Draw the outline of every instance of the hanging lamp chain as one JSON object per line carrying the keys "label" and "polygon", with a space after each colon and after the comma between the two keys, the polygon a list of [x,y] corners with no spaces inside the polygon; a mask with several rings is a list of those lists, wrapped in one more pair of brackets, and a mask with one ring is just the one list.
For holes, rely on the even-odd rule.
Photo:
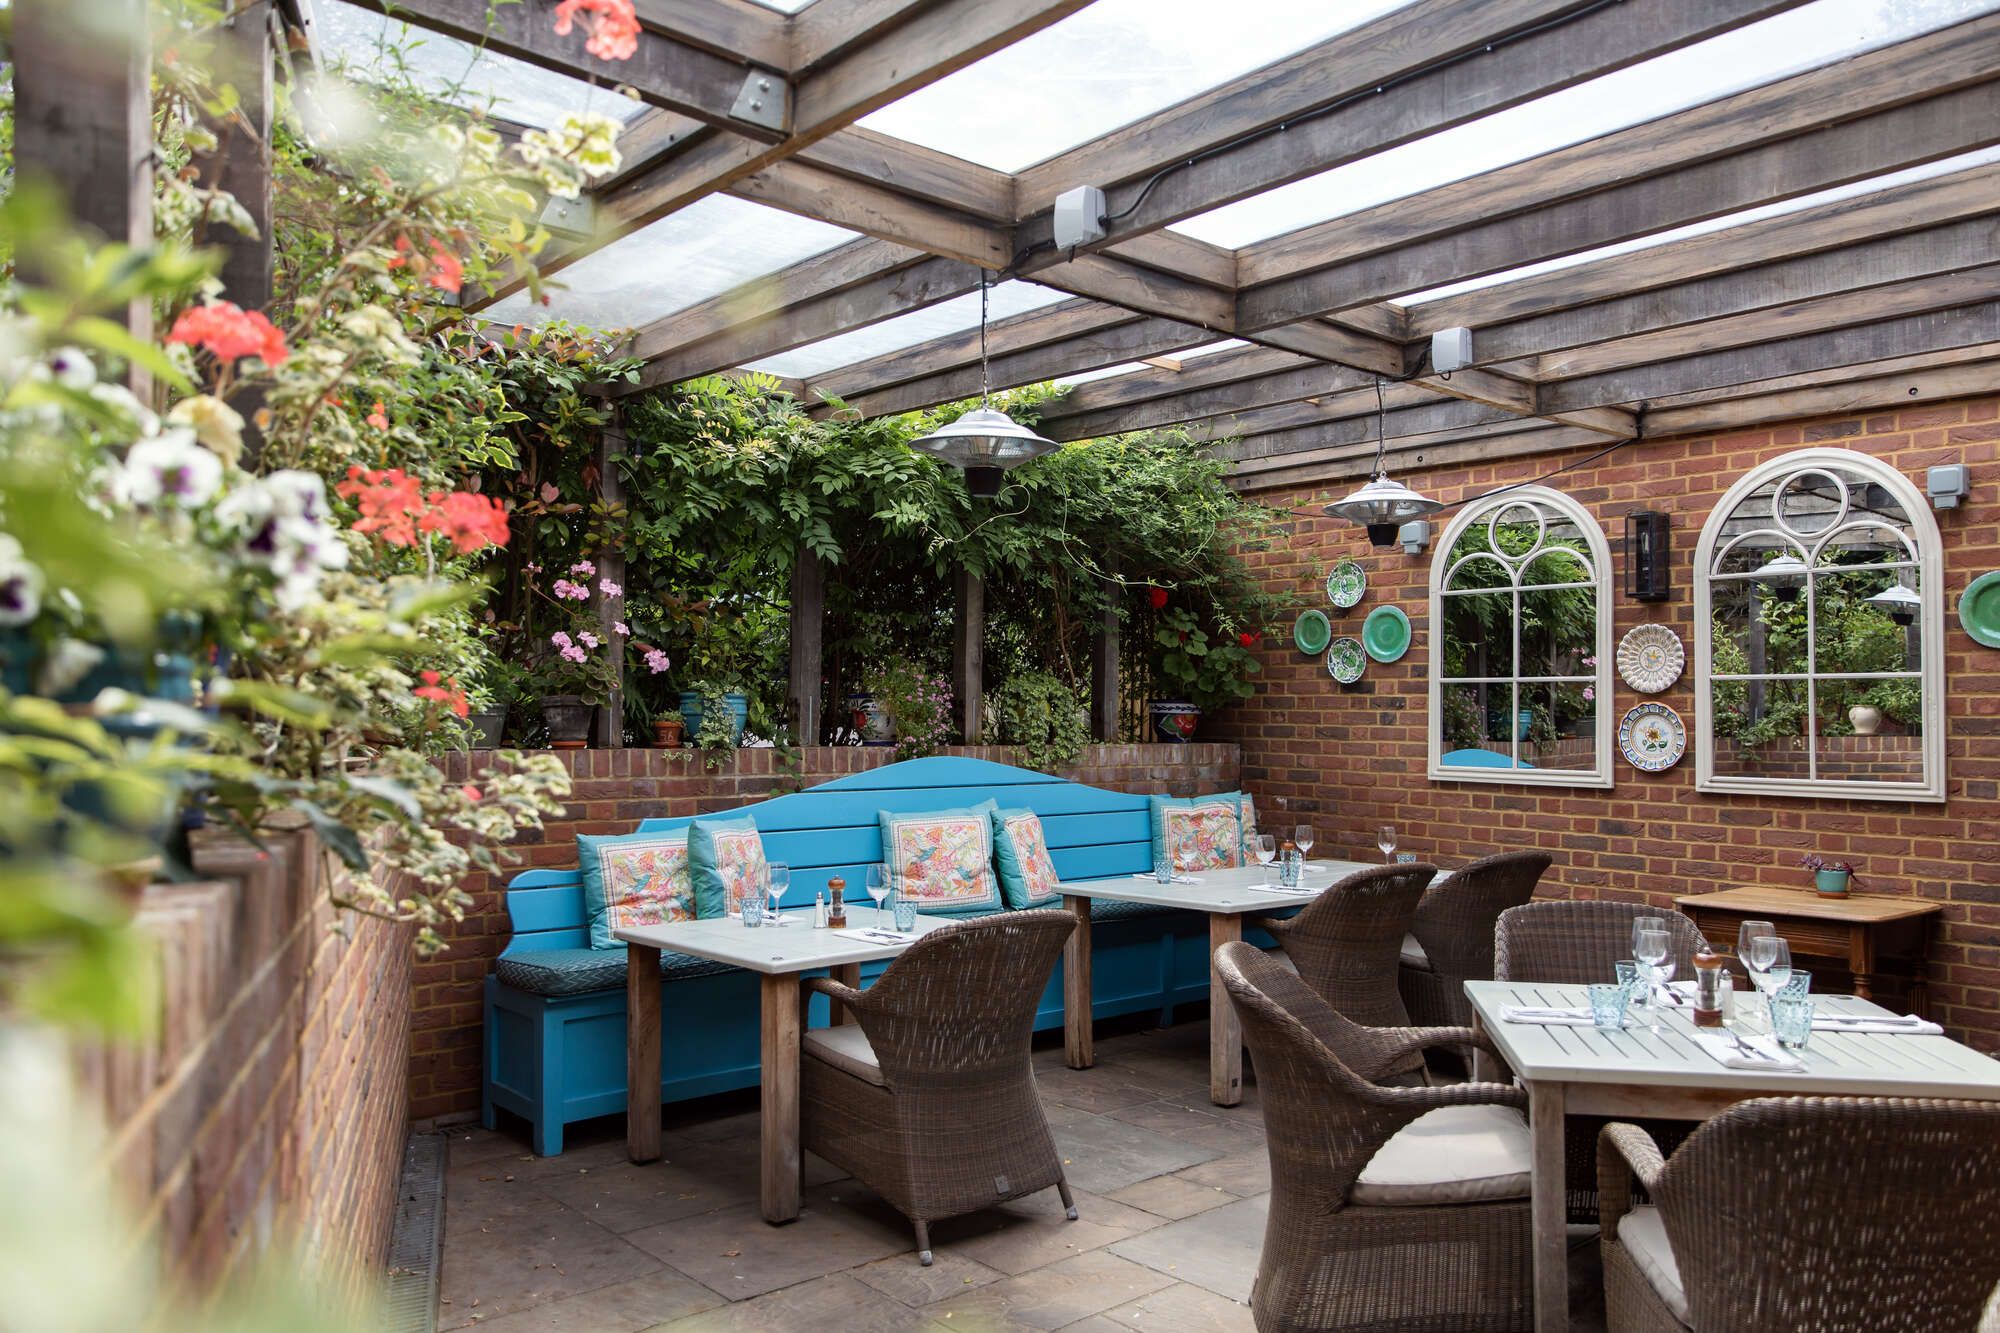
{"label": "hanging lamp chain", "polygon": [[1385,475],[1386,433],[1386,413],[1382,378],[1378,375],[1374,379],[1374,388],[1377,401],[1377,425],[1378,431],[1377,450],[1374,462],[1373,474],[1378,480]]}
{"label": "hanging lamp chain", "polygon": [[980,279],[981,310],[980,315],[980,341],[982,388],[982,408],[989,406],[990,392],[987,341],[989,275],[982,268]]}

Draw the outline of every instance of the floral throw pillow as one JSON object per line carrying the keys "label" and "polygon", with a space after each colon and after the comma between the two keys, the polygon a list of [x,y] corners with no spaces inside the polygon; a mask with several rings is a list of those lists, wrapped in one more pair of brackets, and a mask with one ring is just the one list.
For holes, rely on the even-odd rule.
{"label": "floral throw pillow", "polygon": [[740,915],[742,898],[747,894],[764,895],[769,886],[769,869],[761,838],[753,818],[746,816],[732,819],[697,819],[690,827],[689,854],[699,914],[703,919]]}
{"label": "floral throw pillow", "polygon": [[1230,868],[1242,865],[1244,840],[1241,816],[1241,797],[1235,792],[1206,797],[1186,798],[1154,797],[1150,799],[1154,858],[1170,857],[1176,872],[1185,873],[1217,868]]}
{"label": "floral throw pillow", "polygon": [[972,915],[998,910],[1003,904],[993,867],[993,834],[991,818],[998,806],[990,800],[975,808],[902,815],[884,811],[878,815],[889,890],[912,899],[920,913],[936,915]]}
{"label": "floral throw pillow", "polygon": [[1047,848],[1043,826],[1038,816],[1029,810],[996,810],[992,812],[995,859],[1002,891],[1008,907],[1015,910],[1045,907],[1060,902],[1059,877]]}
{"label": "floral throw pillow", "polygon": [[1242,842],[1239,859],[1241,864],[1248,865],[1255,861],[1257,842],[1260,832],[1257,821],[1253,798],[1249,792],[1243,792],[1239,794],[1240,808],[1240,822]]}
{"label": "floral throw pillow", "polygon": [[578,859],[590,932],[590,948],[607,950],[625,947],[612,931],[696,919],[698,911],[689,862],[689,834],[685,829],[664,833],[647,833],[619,836],[578,836]]}

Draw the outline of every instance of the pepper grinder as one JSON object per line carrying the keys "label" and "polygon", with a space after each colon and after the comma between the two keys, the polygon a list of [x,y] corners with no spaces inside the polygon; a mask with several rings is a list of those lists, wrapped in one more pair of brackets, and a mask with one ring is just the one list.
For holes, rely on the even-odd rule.
{"label": "pepper grinder", "polygon": [[845,879],[837,876],[829,879],[828,888],[831,900],[827,922],[827,926],[832,929],[845,929],[847,925],[844,903]]}
{"label": "pepper grinder", "polygon": [[1721,957],[1704,947],[1695,954],[1692,961],[1696,984],[1696,993],[1692,1021],[1696,1027],[1720,1027],[1723,1022],[1723,1014],[1725,974]]}

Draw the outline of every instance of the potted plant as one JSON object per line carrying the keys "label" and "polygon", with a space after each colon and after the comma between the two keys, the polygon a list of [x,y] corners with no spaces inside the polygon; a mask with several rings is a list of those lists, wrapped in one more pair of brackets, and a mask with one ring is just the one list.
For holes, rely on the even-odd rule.
{"label": "potted plant", "polygon": [[1853,865],[1843,860],[1828,860],[1815,853],[1807,853],[1801,859],[1800,866],[1813,872],[1816,892],[1821,897],[1838,898],[1849,896],[1850,887],[1859,885]]}
{"label": "potted plant", "polygon": [[866,682],[868,692],[889,718],[896,734],[896,753],[899,760],[930,755],[949,742],[952,731],[953,695],[948,681],[907,660],[894,662],[869,675]]}
{"label": "potted plant", "polygon": [[527,677],[531,695],[538,701],[552,749],[586,748],[592,712],[608,701],[615,679],[613,652],[599,614],[600,599],[622,600],[622,588],[607,579],[592,583],[597,567],[587,559],[571,564],[565,576],[555,578],[546,590],[533,583],[532,592],[556,612],[545,622],[557,625],[532,645],[534,664]]}
{"label": "potted plant", "polygon": [[[712,613],[701,621],[686,664],[693,687],[680,693],[678,703],[687,733],[703,748],[719,748],[702,737],[722,738],[721,725],[727,725],[726,745],[732,747],[739,741],[748,719],[748,697],[741,684],[752,648],[743,639],[751,630],[742,620]],[[714,729],[706,725],[713,716],[726,719]]]}
{"label": "potted plant", "polygon": [[685,716],[678,710],[668,710],[652,718],[656,748],[678,749],[683,746],[686,724]]}
{"label": "potted plant", "polygon": [[1155,644],[1161,651],[1158,676],[1177,691],[1177,697],[1151,701],[1149,709],[1155,733],[1163,741],[1183,743],[1193,739],[1203,713],[1249,697],[1255,692],[1248,678],[1261,669],[1251,651],[1257,636],[1246,629],[1232,632],[1225,627],[1213,635],[1189,608],[1164,606],[1156,596]]}
{"label": "potted plant", "polygon": [[1054,674],[1044,671],[1016,671],[987,699],[991,719],[989,731],[999,743],[1015,746],[1020,765],[1053,774],[1075,765],[1089,741],[1088,711],[1079,699],[1076,691]]}

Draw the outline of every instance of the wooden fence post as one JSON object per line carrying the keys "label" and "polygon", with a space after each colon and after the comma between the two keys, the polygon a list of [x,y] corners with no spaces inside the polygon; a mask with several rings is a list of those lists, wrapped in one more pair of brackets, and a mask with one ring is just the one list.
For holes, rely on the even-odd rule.
{"label": "wooden fence post", "polygon": [[[257,236],[247,236],[225,224],[211,220],[195,239],[200,244],[221,246],[225,255],[220,277],[224,298],[247,310],[265,310],[273,296],[271,131],[273,106],[273,52],[271,0],[255,0],[223,20],[214,49],[215,77],[235,90],[239,101],[233,111],[207,124],[218,140],[215,151],[198,161],[202,183],[232,195],[254,223]],[[232,404],[245,419],[245,465],[261,450],[262,436],[255,423],[262,393],[235,394]]]}
{"label": "wooden fence post", "polygon": [[960,728],[965,744],[978,744],[981,738],[983,705],[983,639],[985,588],[983,578],[970,570],[960,569],[956,577],[956,614],[951,687],[957,702]]}
{"label": "wooden fence post", "polygon": [[[604,642],[613,667],[612,686],[605,704],[596,710],[593,729],[595,747],[603,749],[624,748],[623,709],[625,648],[628,640],[614,630],[613,622],[627,619],[625,601],[597,595],[599,636]],[[599,471],[598,492],[606,509],[615,509],[624,505],[625,496],[619,462],[626,454],[627,440],[616,404],[610,404],[611,416],[602,431],[597,461]],[[594,553],[598,581],[608,580],[622,587],[626,574],[626,560],[621,546]]]}
{"label": "wooden fence post", "polygon": [[[17,173],[46,178],[64,192],[72,218],[114,242],[148,247],[153,241],[152,194],[153,154],[150,97],[149,10],[145,0],[14,0],[11,43]],[[150,298],[130,305],[123,322],[136,337],[150,341],[153,326]],[[150,376],[135,368],[131,377],[135,392],[150,393]],[[32,254],[20,254],[26,280],[35,281]]]}
{"label": "wooden fence post", "polygon": [[1100,586],[1107,601],[1093,630],[1091,660],[1092,671],[1091,728],[1093,737],[1100,742],[1114,742],[1119,738],[1120,715],[1120,645],[1119,583],[1106,578]]}
{"label": "wooden fence post", "polygon": [[824,598],[824,566],[819,556],[801,545],[795,553],[790,590],[790,636],[789,681],[791,711],[797,731],[796,742],[803,747],[821,744]]}

